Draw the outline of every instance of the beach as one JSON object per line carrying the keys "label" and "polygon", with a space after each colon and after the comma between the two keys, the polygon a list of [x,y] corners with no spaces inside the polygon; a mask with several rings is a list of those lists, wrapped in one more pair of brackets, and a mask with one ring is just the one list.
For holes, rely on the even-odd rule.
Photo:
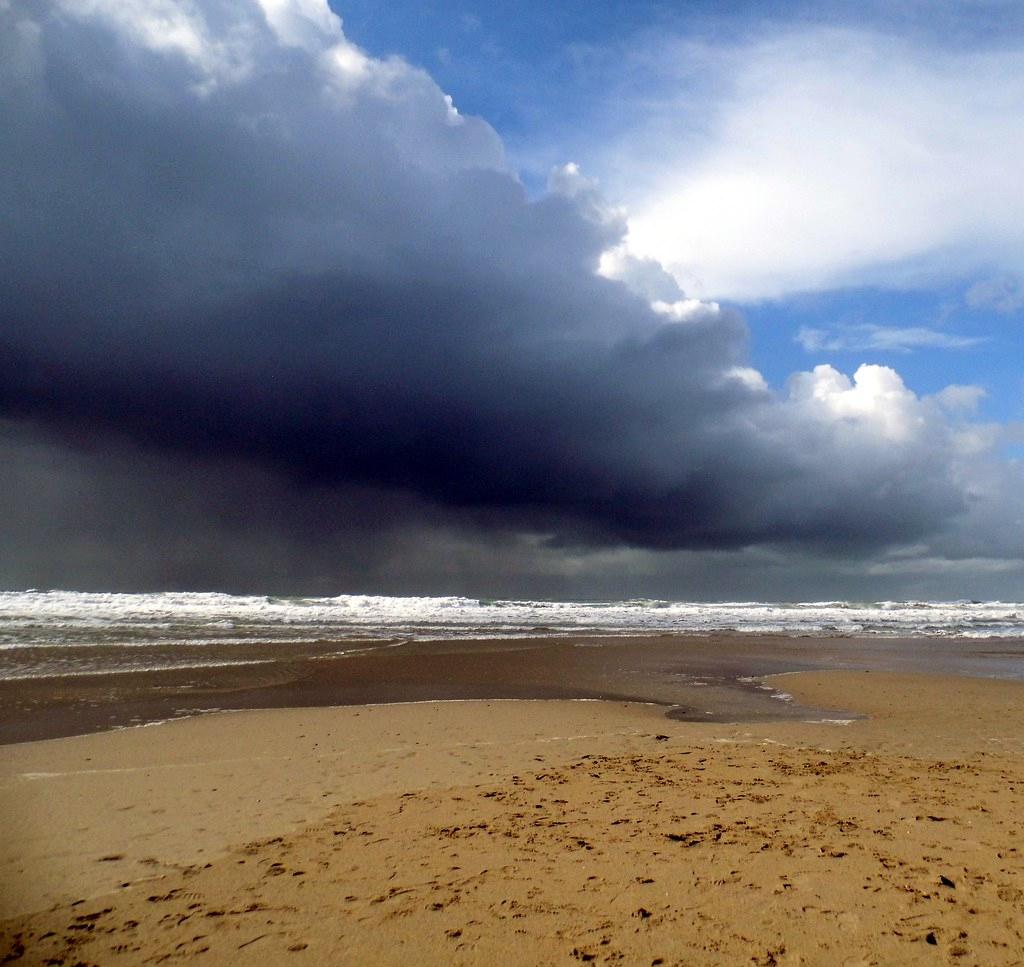
{"label": "beach", "polygon": [[[345,659],[315,661],[316,674],[277,671],[262,684],[237,679],[199,695],[231,711],[192,714],[161,724],[13,742],[0,749],[0,793],[5,824],[0,863],[0,955],[20,964],[133,964],[196,959],[200,963],[534,963],[765,964],[1020,963],[1024,938],[1024,683],[942,670],[942,653],[1019,668],[1020,641],[932,647],[932,673],[913,660],[915,645],[741,636],[694,640],[636,639],[611,642],[428,643]],[[56,697],[37,682],[19,720],[45,734],[77,700],[154,717],[171,686],[162,673],[101,700],[106,683],[67,680]],[[322,701],[328,687],[343,700]],[[138,695],[156,689],[149,706]]]}
{"label": "beach", "polygon": [[614,965],[693,967],[1024,966],[1024,191],[1024,0],[877,2],[421,3],[403,0],[0,0],[0,661],[0,967]]}

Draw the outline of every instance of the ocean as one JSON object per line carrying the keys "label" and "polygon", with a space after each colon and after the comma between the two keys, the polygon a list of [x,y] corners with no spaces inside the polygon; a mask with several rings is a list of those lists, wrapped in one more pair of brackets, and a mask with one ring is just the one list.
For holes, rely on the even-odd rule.
{"label": "ocean", "polygon": [[401,597],[354,595],[330,597],[284,597],[185,592],[123,594],[58,591],[0,592],[0,680],[41,678],[137,671],[271,663],[286,658],[306,659],[382,649],[416,639],[435,639],[738,633],[826,637],[865,637],[1024,638],[1024,603],[964,601],[794,602],[694,602],[659,600],[585,601],[491,600],[461,597]]}

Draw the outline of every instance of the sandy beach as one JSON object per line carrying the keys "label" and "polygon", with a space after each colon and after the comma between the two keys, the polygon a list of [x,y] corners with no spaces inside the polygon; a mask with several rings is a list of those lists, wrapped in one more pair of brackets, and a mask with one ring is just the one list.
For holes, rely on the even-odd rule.
{"label": "sandy beach", "polygon": [[526,2],[357,0],[0,0],[0,967],[336,967],[617,967],[1024,967],[1024,191],[1024,0]]}
{"label": "sandy beach", "polygon": [[673,721],[659,705],[609,701],[483,700],[229,712],[134,729],[9,745],[0,750],[0,792],[5,829],[0,857],[0,957],[24,964],[198,963],[519,963],[770,964],[1021,963],[1024,935],[1024,685],[1017,682],[887,672],[815,671],[765,678],[765,694],[791,694],[793,707],[837,710],[830,714],[736,723]]}

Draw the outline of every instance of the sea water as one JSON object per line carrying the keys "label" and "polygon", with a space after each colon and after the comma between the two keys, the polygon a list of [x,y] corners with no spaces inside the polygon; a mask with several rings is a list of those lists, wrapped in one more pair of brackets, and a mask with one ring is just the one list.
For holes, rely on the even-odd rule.
{"label": "sea water", "polygon": [[709,634],[725,632],[825,636],[925,636],[995,638],[1024,636],[1024,603],[963,601],[797,602],[693,602],[662,600],[582,601],[492,600],[461,597],[402,597],[358,595],[327,597],[281,597],[189,592],[125,594],[54,591],[0,592],[0,680],[135,669],[248,663],[274,660],[290,648],[306,650],[313,645],[331,654],[369,647],[383,647],[397,639],[644,634]]}

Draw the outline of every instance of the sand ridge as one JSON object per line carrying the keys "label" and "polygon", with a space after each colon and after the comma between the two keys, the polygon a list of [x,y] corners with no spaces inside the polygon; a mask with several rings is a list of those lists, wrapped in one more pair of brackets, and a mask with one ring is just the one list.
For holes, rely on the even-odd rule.
{"label": "sand ridge", "polygon": [[[199,963],[531,963],[770,964],[1019,964],[1024,946],[1024,759],[1012,740],[1021,734],[1024,686],[891,676],[877,679],[859,702],[874,718],[848,726],[790,723],[760,726],[701,726],[658,719],[650,709],[541,703],[490,708],[493,746],[462,746],[463,774],[455,776],[433,751],[420,753],[416,771],[364,784],[365,799],[347,795],[285,831],[249,838],[200,862],[164,862],[154,879],[3,922],[1,952],[21,963],[153,963],[194,959]],[[450,741],[482,711],[482,703],[455,710],[430,707],[381,710],[391,729]],[[817,674],[787,680],[787,689],[819,701],[831,690],[849,706],[856,679]],[[536,741],[573,711],[597,715],[576,741]],[[941,755],[937,725],[949,729],[985,694],[991,702]],[[395,736],[384,729],[380,746],[394,749]]]}

